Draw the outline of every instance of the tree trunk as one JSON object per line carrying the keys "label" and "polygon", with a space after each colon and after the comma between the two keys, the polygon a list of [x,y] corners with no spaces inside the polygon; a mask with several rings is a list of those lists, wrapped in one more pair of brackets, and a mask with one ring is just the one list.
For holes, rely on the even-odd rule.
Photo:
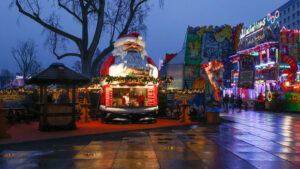
{"label": "tree trunk", "polygon": [[87,77],[91,78],[92,77],[91,70],[91,59],[89,58],[83,58],[82,60],[81,58],[82,68],[82,74],[86,76]]}

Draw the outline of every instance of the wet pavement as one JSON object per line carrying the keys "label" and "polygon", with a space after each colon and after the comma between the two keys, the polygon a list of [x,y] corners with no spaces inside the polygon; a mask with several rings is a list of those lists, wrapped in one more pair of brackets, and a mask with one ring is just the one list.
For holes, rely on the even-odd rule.
{"label": "wet pavement", "polygon": [[213,125],[199,124],[193,125],[134,131],[97,135],[72,137],[68,138],[43,141],[28,142],[21,144],[0,145],[0,168],[4,169],[9,168],[25,169],[30,168],[41,168],[46,169],[50,168],[61,169],[67,168],[82,169],[104,169],[108,168],[121,169],[155,169],[159,168],[164,169],[199,169],[203,168],[222,169],[249,169],[253,168],[270,169],[289,169],[300,168],[300,115],[296,114],[283,114],[247,111],[243,111],[238,113],[222,114],[222,118],[226,120],[221,125]]}

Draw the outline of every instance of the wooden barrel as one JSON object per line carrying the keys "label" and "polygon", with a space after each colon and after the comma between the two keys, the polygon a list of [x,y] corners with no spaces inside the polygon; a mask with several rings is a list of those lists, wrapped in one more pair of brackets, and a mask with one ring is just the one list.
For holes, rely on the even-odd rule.
{"label": "wooden barrel", "polygon": [[74,104],[46,104],[42,106],[42,112],[40,118],[40,127],[39,125],[40,130],[44,131],[55,130],[61,130],[76,129],[75,119],[75,115],[76,115],[74,111],[75,109]]}

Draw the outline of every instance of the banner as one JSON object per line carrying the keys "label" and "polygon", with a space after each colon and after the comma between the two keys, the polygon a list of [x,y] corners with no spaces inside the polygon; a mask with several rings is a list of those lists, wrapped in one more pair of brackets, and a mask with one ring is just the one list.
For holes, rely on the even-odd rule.
{"label": "banner", "polygon": [[299,112],[300,108],[300,93],[298,92],[295,92],[291,93],[286,93],[285,96],[285,102],[286,100],[285,109],[287,111],[295,111]]}
{"label": "banner", "polygon": [[255,72],[255,68],[256,58],[255,56],[247,55],[240,55],[239,66],[239,70],[240,70],[239,74],[238,87],[241,88],[245,88],[252,89],[254,88]]}

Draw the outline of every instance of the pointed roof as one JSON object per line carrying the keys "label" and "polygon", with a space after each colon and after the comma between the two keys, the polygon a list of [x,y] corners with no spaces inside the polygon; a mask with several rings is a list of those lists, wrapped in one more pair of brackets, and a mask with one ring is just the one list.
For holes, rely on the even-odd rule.
{"label": "pointed roof", "polygon": [[38,74],[32,77],[26,81],[26,84],[62,84],[69,85],[73,84],[77,85],[78,84],[84,84],[90,82],[90,79],[79,73],[78,73],[67,67],[65,65],[61,63],[54,63],[49,66],[49,67]]}
{"label": "pointed roof", "polygon": [[178,54],[176,53],[171,53],[173,54],[166,53],[165,64],[167,64]]}
{"label": "pointed roof", "polygon": [[182,50],[169,61],[168,64],[185,64],[185,48]]}

